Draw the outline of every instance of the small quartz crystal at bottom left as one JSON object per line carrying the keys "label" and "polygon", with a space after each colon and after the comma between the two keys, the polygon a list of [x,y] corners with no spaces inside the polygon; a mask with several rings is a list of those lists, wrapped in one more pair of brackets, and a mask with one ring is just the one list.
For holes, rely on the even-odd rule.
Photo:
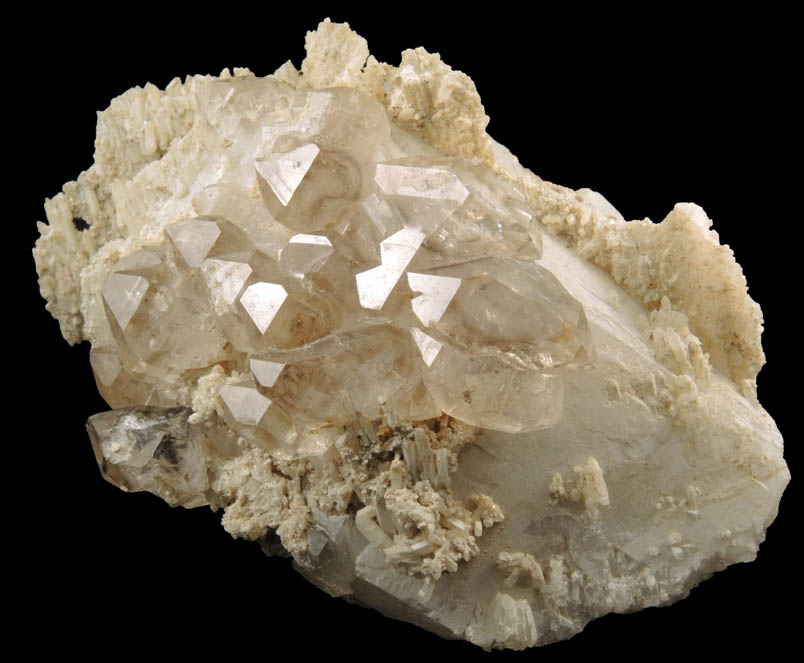
{"label": "small quartz crystal at bottom left", "polygon": [[128,492],[148,491],[158,495],[172,506],[196,507],[209,504],[206,493],[210,487],[207,476],[207,463],[209,442],[206,435],[187,422],[192,410],[180,407],[167,409],[142,406],[135,406],[101,413],[88,418],[87,429],[102,475],[111,483]]}

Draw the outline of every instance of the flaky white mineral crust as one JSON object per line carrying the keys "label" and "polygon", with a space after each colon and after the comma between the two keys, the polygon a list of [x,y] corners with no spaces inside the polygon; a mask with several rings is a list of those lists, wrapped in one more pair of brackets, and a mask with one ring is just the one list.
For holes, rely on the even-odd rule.
{"label": "flaky white mineral crust", "polygon": [[[243,69],[129,90],[99,114],[94,165],[48,202],[34,253],[42,294],[68,343],[91,341],[90,359],[99,389],[114,410],[91,418],[88,429],[104,477],[126,490],[149,490],[173,505],[223,507],[223,524],[232,535],[267,542],[275,533],[303,576],[332,595],[348,597],[441,635],[492,648],[524,648],[570,637],[596,616],[671,603],[713,572],[754,558],[789,478],[780,433],[756,398],[756,376],[763,363],[761,310],[749,297],[743,273],[698,206],[679,203],[663,222],[626,221],[598,192],[566,189],[539,179],[484,132],[488,121],[472,81],[422,49],[404,51],[399,68],[378,62],[349,26],[324,21],[307,39],[307,57],[298,72],[289,61],[264,80]],[[90,224],[77,232],[77,216]]]}

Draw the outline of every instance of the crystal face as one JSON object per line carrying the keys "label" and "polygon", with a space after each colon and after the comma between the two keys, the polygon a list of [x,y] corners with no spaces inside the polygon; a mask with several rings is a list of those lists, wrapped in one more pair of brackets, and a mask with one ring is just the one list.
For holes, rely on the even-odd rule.
{"label": "crystal face", "polygon": [[206,493],[209,487],[206,467],[205,436],[187,423],[188,410],[181,408],[164,408],[130,407],[99,414],[90,418],[87,427],[100,468],[106,479],[126,490],[135,491],[147,490],[158,495],[173,506],[197,507],[208,504]]}
{"label": "crystal face", "polygon": [[273,283],[258,282],[249,286],[240,298],[240,302],[261,334],[265,334],[285,300],[287,293],[282,285]]}
{"label": "crystal face", "polygon": [[[678,205],[662,224],[627,222],[597,193],[564,189],[539,180],[485,134],[485,117],[471,81],[424,52],[407,52],[399,69],[367,60],[359,36],[325,21],[314,36],[303,76],[287,65],[264,79],[246,72],[178,81],[163,92],[128,91],[100,116],[95,166],[56,198],[35,253],[43,291],[69,340],[90,340],[89,360],[99,391],[112,409],[89,418],[87,429],[103,478],[126,491],[149,491],[173,506],[222,508],[226,531],[293,556],[295,568],[330,595],[347,597],[450,638],[464,638],[484,648],[524,648],[570,637],[596,616],[673,602],[715,568],[752,559],[789,477],[777,428],[756,400],[756,374],[762,362],[758,306],[748,297],[739,267],[711,234],[707,217],[695,205]],[[80,211],[91,227],[79,235],[62,210]],[[111,149],[125,133],[132,151]]]}
{"label": "crystal face", "polygon": [[124,330],[137,310],[149,286],[148,280],[140,276],[116,273],[112,273],[107,278],[103,290],[103,296],[119,326]]}
{"label": "crystal face", "polygon": [[215,222],[198,219],[182,223],[173,224],[166,228],[166,232],[188,266],[192,268],[199,267],[221,233],[220,229]]}

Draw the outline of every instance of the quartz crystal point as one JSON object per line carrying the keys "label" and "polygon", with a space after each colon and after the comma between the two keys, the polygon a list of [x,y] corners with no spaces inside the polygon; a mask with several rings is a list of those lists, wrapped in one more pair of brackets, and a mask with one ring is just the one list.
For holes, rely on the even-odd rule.
{"label": "quartz crystal point", "polygon": [[[627,222],[598,194],[543,183],[484,132],[487,120],[471,80],[421,49],[405,52],[398,69],[369,58],[365,42],[346,27],[325,21],[308,38],[308,56],[299,72],[289,63],[264,79],[242,70],[127,91],[99,116],[95,164],[45,205],[48,219],[34,252],[43,293],[68,342],[91,341],[90,362],[100,392],[113,409],[89,418],[88,431],[103,477],[125,491],[151,491],[171,505],[223,507],[223,526],[231,533],[293,556],[295,569],[328,593],[351,599],[449,638],[464,638],[484,648],[524,648],[570,637],[598,615],[672,603],[717,569],[753,559],[789,478],[778,429],[757,401],[755,377],[762,365],[761,313],[748,294],[742,273],[698,206],[679,203],[662,223]],[[90,226],[79,233],[71,220],[80,215]]]}
{"label": "quartz crystal point", "polygon": [[209,504],[206,494],[209,488],[207,466],[210,450],[204,448],[211,443],[204,433],[189,425],[188,420],[191,411],[185,408],[153,408],[137,406],[113,410],[92,416],[86,424],[95,455],[104,478],[126,491],[149,491],[159,496],[173,506],[195,507]]}

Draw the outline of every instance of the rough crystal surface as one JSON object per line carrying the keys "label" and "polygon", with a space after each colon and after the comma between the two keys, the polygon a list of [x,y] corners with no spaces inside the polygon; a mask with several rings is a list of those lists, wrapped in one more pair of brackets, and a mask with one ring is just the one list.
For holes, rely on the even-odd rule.
{"label": "rough crystal surface", "polygon": [[[754,556],[789,478],[778,430],[756,399],[756,375],[764,360],[759,340],[762,313],[748,296],[743,275],[696,205],[679,204],[661,224],[625,221],[598,193],[564,189],[541,181],[485,134],[485,117],[472,82],[423,51],[407,52],[399,69],[366,58],[365,41],[326,20],[308,40],[310,51],[300,74],[289,64],[264,79],[245,70],[172,82],[166,91],[131,89],[100,115],[95,165],[52,201],[35,252],[43,292],[69,341],[90,340],[90,363],[100,392],[113,409],[89,418],[88,431],[103,477],[126,491],[150,491],[174,506],[221,506],[226,530],[271,549],[276,536],[301,573],[328,593],[353,599],[451,638],[464,638],[485,648],[525,648],[569,637],[598,615],[673,602],[713,571]],[[79,213],[91,226],[79,235],[71,220]],[[134,149],[114,150],[124,137]]]}

